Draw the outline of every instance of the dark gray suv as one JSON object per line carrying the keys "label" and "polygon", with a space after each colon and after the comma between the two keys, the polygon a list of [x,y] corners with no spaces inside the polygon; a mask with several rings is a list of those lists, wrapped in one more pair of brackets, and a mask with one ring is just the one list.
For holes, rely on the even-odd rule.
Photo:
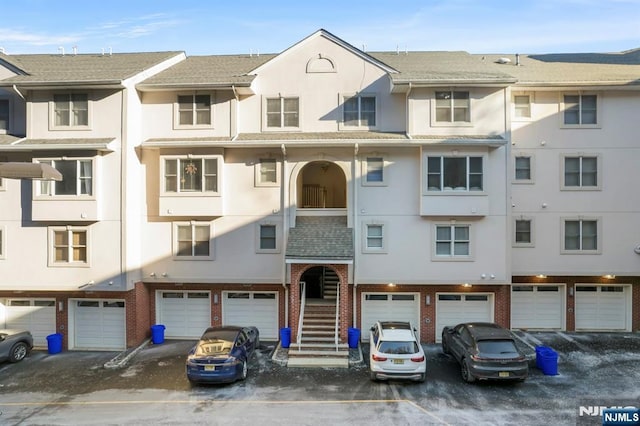
{"label": "dark gray suv", "polygon": [[29,353],[33,347],[33,337],[29,331],[17,330],[4,330],[0,330],[0,361],[18,362],[25,358]]}
{"label": "dark gray suv", "polygon": [[442,334],[442,348],[444,353],[452,355],[460,364],[462,377],[465,381],[470,383],[478,379],[487,380],[487,379],[524,381],[528,375],[528,362],[525,356],[518,350],[512,332],[494,323],[471,322],[459,324],[454,327],[444,327]]}

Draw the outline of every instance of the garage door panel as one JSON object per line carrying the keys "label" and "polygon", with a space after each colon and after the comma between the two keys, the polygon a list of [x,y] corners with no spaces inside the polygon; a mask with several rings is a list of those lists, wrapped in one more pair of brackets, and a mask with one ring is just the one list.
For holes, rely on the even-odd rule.
{"label": "garage door panel", "polygon": [[224,294],[223,307],[223,325],[250,326],[257,326],[261,339],[278,339],[278,306],[277,293],[271,292],[228,292]]}
{"label": "garage door panel", "polygon": [[531,285],[513,286],[511,296],[511,327],[515,329],[563,329],[563,315],[564,291],[560,290],[564,287],[557,285],[547,285],[543,286]]}
{"label": "garage door panel", "polygon": [[211,310],[210,293],[206,292],[160,292],[160,310],[157,322],[165,326],[165,338],[200,338],[202,334],[211,324]]}
{"label": "garage door panel", "polygon": [[74,349],[95,349],[118,350],[122,349],[126,346],[125,337],[126,324],[125,301],[101,300],[79,301],[75,300],[73,307],[74,311]]}
{"label": "garage door panel", "polygon": [[447,326],[454,326],[460,323],[467,322],[493,322],[493,295],[487,294],[438,294],[436,297],[436,342],[440,342],[443,328]]}
{"label": "garage door panel", "polygon": [[577,285],[575,289],[576,330],[603,330],[624,331],[628,331],[628,305],[630,294],[628,287],[618,286],[585,286]]}
{"label": "garage door panel", "polygon": [[56,332],[55,300],[51,299],[9,299],[5,310],[6,318],[5,324],[6,328],[15,329],[24,329],[28,330],[32,333],[35,346],[47,346],[46,336]]}
{"label": "garage door panel", "polygon": [[378,321],[406,321],[410,322],[419,330],[420,325],[419,306],[419,294],[413,293],[363,293],[361,324],[361,339],[366,342],[369,338],[369,332],[371,327]]}

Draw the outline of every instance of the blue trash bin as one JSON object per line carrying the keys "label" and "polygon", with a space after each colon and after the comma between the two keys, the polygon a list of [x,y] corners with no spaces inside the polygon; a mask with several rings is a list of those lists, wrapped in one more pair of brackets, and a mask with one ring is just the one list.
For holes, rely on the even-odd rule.
{"label": "blue trash bin", "polygon": [[359,344],[360,338],[360,329],[356,328],[348,328],[348,342],[349,348],[357,348]]}
{"label": "blue trash bin", "polygon": [[280,335],[281,347],[284,348],[288,348],[290,347],[291,337],[291,330],[289,327],[285,327],[280,329]]}
{"label": "blue trash bin", "polygon": [[536,364],[537,368],[542,370],[544,375],[558,375],[558,353],[551,348],[543,346],[536,346]]}
{"label": "blue trash bin", "polygon": [[63,338],[62,334],[58,333],[53,333],[55,334],[48,335],[46,339],[47,339],[48,347],[48,353],[51,354],[56,354],[61,352],[62,350],[62,338]]}
{"label": "blue trash bin", "polygon": [[153,344],[160,344],[164,342],[164,336],[165,326],[161,324],[157,324],[152,326],[151,327],[152,340]]}

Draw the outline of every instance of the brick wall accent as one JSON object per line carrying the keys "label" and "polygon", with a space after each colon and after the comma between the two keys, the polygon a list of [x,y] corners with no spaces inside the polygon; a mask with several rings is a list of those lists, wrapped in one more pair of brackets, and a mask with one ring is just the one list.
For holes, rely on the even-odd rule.
{"label": "brick wall accent", "polygon": [[300,311],[300,279],[305,271],[313,267],[324,266],[333,269],[336,273],[340,281],[339,288],[340,297],[339,328],[339,337],[341,343],[346,343],[348,336],[348,328],[351,321],[352,306],[350,303],[348,277],[348,265],[342,264],[326,264],[322,265],[314,264],[291,264],[291,283],[289,297],[289,320],[291,331],[291,342],[297,341],[297,333]]}
{"label": "brick wall accent", "polygon": [[126,300],[126,333],[127,347],[137,346],[150,336],[151,319],[150,314],[149,291],[146,285],[142,281],[135,284],[134,289],[128,292]]}

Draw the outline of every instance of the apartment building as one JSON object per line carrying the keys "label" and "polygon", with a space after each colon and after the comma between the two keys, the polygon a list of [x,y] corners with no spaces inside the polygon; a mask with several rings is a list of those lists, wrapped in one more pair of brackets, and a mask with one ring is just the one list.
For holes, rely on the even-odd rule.
{"label": "apartment building", "polygon": [[375,320],[412,320],[423,342],[439,342],[443,326],[471,320],[495,321],[507,327],[544,330],[635,331],[640,329],[639,200],[633,185],[639,153],[638,129],[640,52],[561,55],[472,55],[465,52],[366,52],[322,29],[277,54],[189,56],[182,52],[0,56],[0,161],[31,161],[51,164],[64,174],[62,182],[3,180],[0,186],[0,325],[30,328],[41,346],[49,333],[60,332],[68,349],[120,349],[142,343],[153,323],[165,324],[167,338],[197,338],[208,325],[247,324],[257,325],[264,340],[277,340],[280,327],[291,327],[294,342],[303,335],[304,310],[318,304],[331,306],[335,315],[329,335],[344,344],[349,327],[361,328],[364,340]]}

